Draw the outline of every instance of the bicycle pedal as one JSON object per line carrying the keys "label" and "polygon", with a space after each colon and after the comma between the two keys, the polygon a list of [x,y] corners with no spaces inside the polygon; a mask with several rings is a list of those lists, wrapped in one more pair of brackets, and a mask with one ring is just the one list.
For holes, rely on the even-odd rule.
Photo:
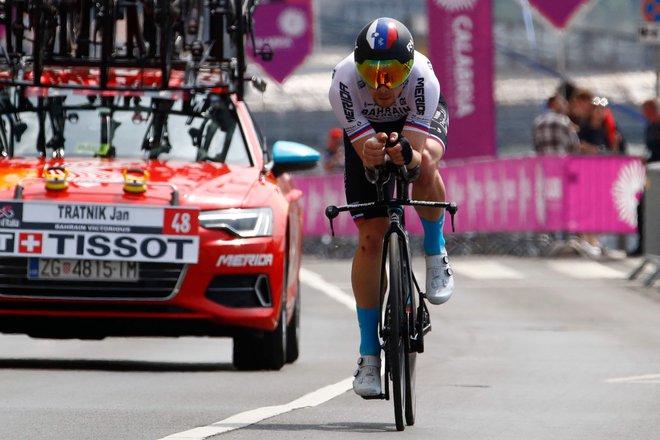
{"label": "bicycle pedal", "polygon": [[424,327],[423,332],[425,335],[431,331],[432,329],[432,325],[429,323],[428,325]]}

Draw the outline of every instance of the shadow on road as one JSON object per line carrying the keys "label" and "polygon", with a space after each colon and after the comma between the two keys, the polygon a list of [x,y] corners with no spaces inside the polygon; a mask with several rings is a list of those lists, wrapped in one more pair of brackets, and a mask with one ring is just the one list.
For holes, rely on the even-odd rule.
{"label": "shadow on road", "polygon": [[235,371],[231,363],[188,363],[145,361],[115,360],[60,359],[0,359],[0,369],[24,369],[47,370],[92,370],[96,371],[155,372],[202,372]]}

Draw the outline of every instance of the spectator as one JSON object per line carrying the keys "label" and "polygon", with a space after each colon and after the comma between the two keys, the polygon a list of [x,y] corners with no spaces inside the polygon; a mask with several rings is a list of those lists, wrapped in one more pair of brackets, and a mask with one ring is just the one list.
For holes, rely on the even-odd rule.
{"label": "spectator", "polygon": [[575,127],[567,115],[568,104],[565,98],[560,94],[556,94],[548,99],[547,104],[548,110],[534,120],[533,137],[535,151],[539,154],[563,154],[576,152],[579,146],[579,141]]}
{"label": "spectator", "polygon": [[583,153],[590,154],[598,154],[613,150],[616,146],[610,144],[610,141],[605,123],[608,102],[606,98],[594,97],[592,100],[590,109],[586,118],[582,120],[578,134],[580,141],[580,148]]}
{"label": "spectator", "polygon": [[593,95],[588,89],[575,89],[568,100],[568,116],[578,129],[588,122],[591,116],[593,105]]}
{"label": "spectator", "polygon": [[323,165],[326,172],[343,172],[345,160],[344,151],[343,130],[340,128],[333,128],[329,130],[326,150],[324,154],[324,161]]}
{"label": "spectator", "polygon": [[[646,163],[660,162],[660,102],[656,99],[647,99],[642,105],[642,112],[647,121],[645,132],[645,141],[647,152]],[[645,206],[644,193],[639,202],[637,211],[638,223],[637,227],[638,235],[638,247],[628,254],[632,256],[638,256],[642,255],[644,251],[643,247],[644,235],[644,204]]]}
{"label": "spectator", "polygon": [[649,99],[642,104],[642,111],[648,123],[645,130],[645,138],[646,148],[648,151],[648,157],[647,162],[650,163],[660,161],[660,102],[656,99]]}
{"label": "spectator", "polygon": [[[590,92],[584,90],[576,94],[574,113],[577,120],[581,121],[578,135],[580,139],[580,151],[584,154],[592,154],[590,155],[603,154],[610,149],[605,123],[607,102],[606,98],[593,97]],[[584,252],[589,256],[594,257],[602,257],[603,251],[597,234],[582,234],[580,237],[580,244]]]}

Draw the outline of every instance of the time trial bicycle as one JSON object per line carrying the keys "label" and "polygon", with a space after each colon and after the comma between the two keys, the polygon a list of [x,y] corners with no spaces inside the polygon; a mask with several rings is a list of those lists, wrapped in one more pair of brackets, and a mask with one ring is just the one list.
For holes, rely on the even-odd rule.
{"label": "time trial bicycle", "polygon": [[[399,432],[415,422],[416,405],[415,384],[416,354],[424,352],[424,337],[431,329],[430,315],[425,300],[425,294],[421,290],[413,272],[409,237],[405,224],[405,206],[418,206],[444,208],[450,214],[452,230],[454,229],[454,217],[458,208],[454,202],[436,202],[411,200],[408,195],[409,184],[412,180],[406,167],[398,167],[391,162],[373,170],[366,169],[367,180],[376,185],[377,200],[373,202],[326,207],[325,213],[330,222],[331,230],[334,237],[333,220],[339,213],[356,209],[369,210],[386,207],[389,219],[389,226],[384,236],[380,273],[380,302],[381,314],[379,326],[379,335],[381,339],[381,347],[384,352],[384,393],[370,399],[390,399],[390,382],[393,399],[396,427]],[[395,193],[391,199],[384,198],[384,187],[394,175],[395,180]]]}

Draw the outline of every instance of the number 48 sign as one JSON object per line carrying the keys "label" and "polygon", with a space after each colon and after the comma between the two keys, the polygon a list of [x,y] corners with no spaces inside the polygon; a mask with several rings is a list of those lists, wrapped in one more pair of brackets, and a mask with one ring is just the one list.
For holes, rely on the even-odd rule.
{"label": "number 48 sign", "polygon": [[197,210],[175,209],[166,209],[165,211],[163,229],[163,233],[169,235],[197,235],[198,231],[199,221],[198,217],[199,211]]}

